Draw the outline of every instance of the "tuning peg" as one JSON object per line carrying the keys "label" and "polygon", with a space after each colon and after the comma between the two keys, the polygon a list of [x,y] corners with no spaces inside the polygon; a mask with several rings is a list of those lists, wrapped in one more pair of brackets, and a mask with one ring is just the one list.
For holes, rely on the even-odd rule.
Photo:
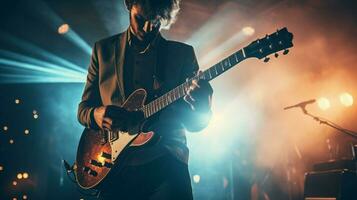
{"label": "tuning peg", "polygon": [[289,52],[288,48],[287,50],[286,48],[283,53],[283,55],[287,55]]}
{"label": "tuning peg", "polygon": [[277,53],[274,54],[275,58],[276,58],[280,55]]}
{"label": "tuning peg", "polygon": [[267,63],[270,59],[269,57],[265,57],[263,61]]}

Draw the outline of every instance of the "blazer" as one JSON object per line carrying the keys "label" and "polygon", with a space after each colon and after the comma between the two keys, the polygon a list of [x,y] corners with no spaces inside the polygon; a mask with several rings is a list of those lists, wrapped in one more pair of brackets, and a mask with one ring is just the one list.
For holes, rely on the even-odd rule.
{"label": "blazer", "polygon": [[[87,78],[81,101],[78,106],[78,110],[77,114],[78,120],[81,124],[88,128],[97,129],[98,127],[94,119],[93,114],[95,108],[104,105],[114,105],[121,106],[130,94],[125,94],[124,87],[124,76],[123,78],[125,55],[125,51],[127,44],[127,35],[128,31],[127,31],[99,41],[95,43],[93,49],[88,70]],[[158,42],[159,48],[158,52],[160,56],[158,62],[159,79],[162,81],[163,93],[184,82],[187,78],[192,76],[197,72],[199,68],[193,47],[186,44],[174,41],[169,41],[165,39],[159,34]],[[167,113],[169,113],[184,124],[187,130],[194,131],[198,131],[207,126],[207,123],[202,123],[203,120],[198,119],[197,114],[190,108],[188,104],[180,100],[173,107],[174,111],[168,109]]]}

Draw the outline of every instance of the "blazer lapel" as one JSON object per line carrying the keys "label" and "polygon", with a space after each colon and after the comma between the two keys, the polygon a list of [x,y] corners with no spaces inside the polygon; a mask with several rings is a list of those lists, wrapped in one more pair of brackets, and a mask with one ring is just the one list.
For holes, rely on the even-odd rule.
{"label": "blazer lapel", "polygon": [[123,74],[124,70],[125,52],[127,41],[127,32],[129,31],[126,31],[121,34],[120,35],[118,40],[115,41],[117,41],[115,45],[115,58],[116,64],[115,69],[117,77],[118,84],[121,95],[123,102],[125,101],[126,97],[124,89],[124,79]]}

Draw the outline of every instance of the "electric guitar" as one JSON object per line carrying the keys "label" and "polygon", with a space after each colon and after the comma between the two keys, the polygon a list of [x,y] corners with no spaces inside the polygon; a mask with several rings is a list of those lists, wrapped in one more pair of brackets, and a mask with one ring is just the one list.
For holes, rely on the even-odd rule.
{"label": "electric guitar", "polygon": [[[82,189],[88,189],[96,187],[105,179],[113,167],[117,166],[120,163],[122,154],[125,150],[146,144],[155,136],[154,132],[143,132],[139,125],[138,128],[131,129],[127,131],[110,131],[86,129],[83,132],[78,146],[76,162],[73,168],[74,170],[77,182]],[[246,59],[251,58],[256,58],[260,59],[264,58],[264,62],[270,61],[266,56],[275,53],[275,57],[278,57],[277,52],[284,50],[283,53],[285,55],[289,52],[288,48],[292,47],[293,34],[289,32],[286,27],[261,39],[255,40],[247,46],[234,53],[203,72],[195,76],[174,88],[165,94],[145,105],[144,103],[146,99],[147,94],[144,89],[138,89],[131,94],[121,107],[129,111],[139,111],[143,113],[144,119],[148,119],[155,114],[186,95],[193,79],[198,80],[204,79],[208,81],[212,80],[230,69],[237,64]]]}

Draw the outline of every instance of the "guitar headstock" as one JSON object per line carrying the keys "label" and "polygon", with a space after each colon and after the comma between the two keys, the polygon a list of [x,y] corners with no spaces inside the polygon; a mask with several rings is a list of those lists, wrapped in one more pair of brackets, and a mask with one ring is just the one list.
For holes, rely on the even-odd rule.
{"label": "guitar headstock", "polygon": [[275,57],[279,57],[278,56],[277,52],[284,50],[283,54],[285,55],[290,51],[287,49],[293,46],[292,40],[293,38],[293,34],[288,31],[286,27],[285,27],[261,39],[254,41],[244,48],[246,56],[249,57],[255,57],[259,59],[265,58],[264,60],[265,62],[269,61],[269,58],[265,57],[271,54],[275,53]]}

